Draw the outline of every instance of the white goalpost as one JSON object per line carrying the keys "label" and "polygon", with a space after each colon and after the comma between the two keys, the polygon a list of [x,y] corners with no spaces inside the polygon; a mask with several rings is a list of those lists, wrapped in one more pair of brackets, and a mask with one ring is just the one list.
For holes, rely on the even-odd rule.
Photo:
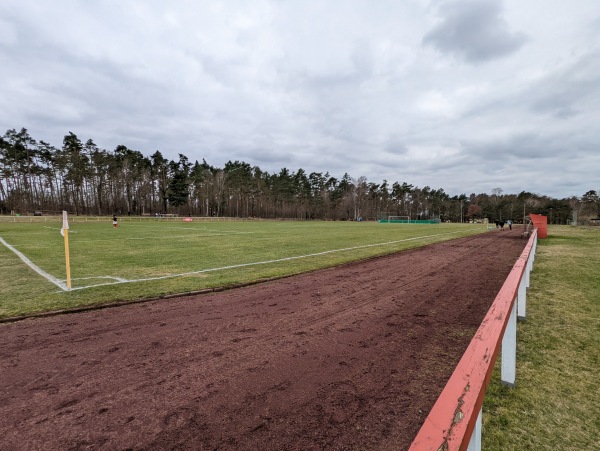
{"label": "white goalpost", "polygon": [[410,216],[388,216],[387,221],[387,222],[394,223],[411,223]]}
{"label": "white goalpost", "polygon": [[378,212],[377,218],[378,222],[383,223],[415,223],[415,221],[411,219],[411,215],[401,215],[393,214],[397,212]]}

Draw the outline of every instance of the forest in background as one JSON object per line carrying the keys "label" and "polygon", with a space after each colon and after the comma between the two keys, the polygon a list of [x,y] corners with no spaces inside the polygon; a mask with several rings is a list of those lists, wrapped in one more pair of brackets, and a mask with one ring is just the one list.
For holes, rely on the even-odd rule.
{"label": "forest in background", "polygon": [[270,173],[242,161],[228,161],[223,168],[211,166],[205,160],[192,162],[184,155],[179,153],[177,161],[166,158],[158,150],[149,156],[120,144],[112,151],[100,148],[90,139],[84,142],[71,132],[65,135],[60,149],[30,136],[26,128],[8,130],[0,139],[0,214],[59,214],[63,209],[74,215],[141,215],[174,214],[191,216],[281,218],[308,220],[374,220],[388,215],[456,222],[478,221],[482,219],[523,221],[524,214],[535,213],[547,215],[551,224],[570,224],[574,212],[582,223],[600,216],[600,200],[597,191],[591,190],[578,197],[559,199],[523,191],[517,194],[504,193],[501,188],[494,188],[491,193],[448,195],[443,188],[421,187],[398,181],[369,182],[363,175],[355,178],[346,173],[340,179],[326,172],[310,172],[283,168],[277,173]]}

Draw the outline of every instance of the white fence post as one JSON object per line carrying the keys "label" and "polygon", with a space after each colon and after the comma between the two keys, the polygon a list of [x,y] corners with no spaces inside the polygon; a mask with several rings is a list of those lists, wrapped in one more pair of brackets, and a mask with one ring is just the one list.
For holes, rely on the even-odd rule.
{"label": "white fence post", "polygon": [[502,340],[501,361],[501,380],[503,385],[514,387],[516,378],[516,343],[517,339],[516,335],[517,311],[517,303],[514,303],[510,313]]}
{"label": "white fence post", "polygon": [[482,451],[481,441],[482,443],[482,409],[480,409],[475,425],[474,429],[467,448],[467,451]]}
{"label": "white fence post", "polygon": [[537,245],[537,235],[535,240],[534,240],[530,254],[530,259],[532,266],[534,261]]}
{"label": "white fence post", "polygon": [[[519,284],[517,299],[517,314],[519,320],[525,320],[526,316],[526,292],[527,292],[526,288],[527,284],[524,276]],[[524,271],[527,272],[527,269]]]}
{"label": "white fence post", "polygon": [[535,258],[536,247],[535,242],[530,252],[529,258],[528,261],[528,270],[530,273],[533,269],[533,265]]}

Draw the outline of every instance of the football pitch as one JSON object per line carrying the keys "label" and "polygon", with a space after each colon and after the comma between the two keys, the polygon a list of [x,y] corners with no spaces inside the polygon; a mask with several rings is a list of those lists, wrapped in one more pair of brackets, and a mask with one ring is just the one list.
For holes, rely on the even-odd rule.
{"label": "football pitch", "polygon": [[69,245],[70,249],[71,289],[67,289],[64,240],[60,233],[61,222],[57,219],[44,218],[29,222],[0,222],[0,318],[120,301],[133,300],[242,284],[314,270],[486,231],[486,226],[479,224],[432,224],[423,225],[364,222],[228,221],[194,221],[124,218],[119,221],[119,227],[114,229],[109,218],[77,218],[70,218]]}

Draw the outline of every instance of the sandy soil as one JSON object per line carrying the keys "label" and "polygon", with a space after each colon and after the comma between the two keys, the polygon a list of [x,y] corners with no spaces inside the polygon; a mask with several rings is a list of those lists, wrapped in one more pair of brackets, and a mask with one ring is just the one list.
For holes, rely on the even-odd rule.
{"label": "sandy soil", "polygon": [[381,449],[407,449],[525,244],[518,229],[450,241],[380,258],[239,289],[0,325],[0,449],[242,449],[246,450]]}

